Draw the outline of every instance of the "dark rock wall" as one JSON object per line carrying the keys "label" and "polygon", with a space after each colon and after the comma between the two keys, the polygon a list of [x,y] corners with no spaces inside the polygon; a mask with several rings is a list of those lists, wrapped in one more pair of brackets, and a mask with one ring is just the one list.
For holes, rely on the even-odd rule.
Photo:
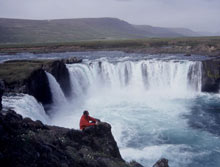
{"label": "dark rock wall", "polygon": [[216,59],[218,60],[207,60],[202,62],[202,91],[204,92],[217,93],[219,91],[220,77],[220,60]]}
{"label": "dark rock wall", "polygon": [[2,109],[2,97],[4,92],[5,86],[3,81],[1,79],[0,81],[0,112]]}
{"label": "dark rock wall", "polygon": [[111,132],[111,127],[109,124],[105,123],[92,127],[84,131],[76,130],[72,129],[72,130],[64,128],[44,125],[39,121],[33,121],[28,118],[22,119],[21,116],[10,110],[6,115],[0,114],[0,165],[6,167],[44,167],[142,167],[140,164],[132,162],[133,163],[126,163],[121,157],[119,150]]}
{"label": "dark rock wall", "polygon": [[39,70],[34,71],[28,79],[27,78],[26,85],[27,93],[33,96],[40,102],[44,105],[47,105],[52,103],[52,95],[50,90],[49,83],[47,76],[44,70],[43,69],[39,69]]}

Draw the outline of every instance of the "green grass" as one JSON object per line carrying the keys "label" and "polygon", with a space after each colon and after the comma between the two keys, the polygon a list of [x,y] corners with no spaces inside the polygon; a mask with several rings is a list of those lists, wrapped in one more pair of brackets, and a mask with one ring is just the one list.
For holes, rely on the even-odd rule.
{"label": "green grass", "polygon": [[9,61],[2,64],[0,64],[0,78],[4,80],[6,83],[11,84],[17,82],[22,82],[27,78],[28,78],[33,71],[39,69],[44,65],[46,65],[52,62],[51,60],[42,60],[38,61],[24,60],[19,61],[15,60],[17,61]]}
{"label": "green grass", "polygon": [[134,39],[126,39],[116,40],[97,40],[64,42],[46,43],[48,42],[42,43],[34,43],[12,44],[0,44],[0,53],[11,53],[26,52],[37,53],[58,52],[75,51],[98,50],[108,50],[108,49],[112,50],[129,49],[134,51],[139,49],[154,48],[158,48],[170,46],[171,47],[185,47],[190,46],[191,48],[208,47],[214,47],[218,50],[220,50],[220,37],[184,37],[180,38],[156,38]]}
{"label": "green grass", "polygon": [[90,47],[121,47],[126,46],[124,47],[131,46],[142,46],[148,44],[156,45],[157,44],[160,46],[165,44],[166,45],[174,45],[172,44],[181,45],[188,45],[205,43],[206,44],[208,43],[212,45],[215,44],[219,44],[220,40],[220,37],[216,36],[217,37],[191,37],[171,38],[153,38],[135,39],[131,39],[103,40],[85,40],[79,41],[81,40],[69,42],[55,42],[35,43],[26,43],[10,44],[4,43],[6,44],[0,44],[0,48],[19,48],[23,47],[27,48],[36,47],[48,47],[65,46],[69,46]]}

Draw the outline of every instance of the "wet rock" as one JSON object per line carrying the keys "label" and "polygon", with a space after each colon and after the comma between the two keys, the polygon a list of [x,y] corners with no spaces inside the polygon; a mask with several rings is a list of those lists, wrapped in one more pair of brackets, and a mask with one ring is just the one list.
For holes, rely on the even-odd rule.
{"label": "wet rock", "polygon": [[2,97],[4,92],[5,86],[4,82],[1,80],[0,81],[0,112],[2,109]]}
{"label": "wet rock", "polygon": [[82,62],[82,59],[78,59],[75,57],[69,57],[71,58],[67,58],[62,60],[65,64],[69,64],[80,63]]}
{"label": "wet rock", "polygon": [[207,60],[202,62],[202,91],[205,92],[217,93],[219,91],[220,77],[220,61],[219,59],[213,60]]}
{"label": "wet rock", "polygon": [[52,96],[49,85],[49,82],[45,72],[43,69],[39,69],[39,70],[34,71],[31,75],[27,80],[26,85],[27,89],[27,93],[33,96],[40,102],[44,105],[47,105],[52,103]]}
{"label": "wet rock", "polygon": [[11,111],[4,115],[0,112],[0,164],[4,166],[14,167],[18,166],[27,167],[35,167],[39,166],[44,167],[61,167],[59,166],[68,167],[68,166],[81,167],[142,167],[141,165],[135,162],[127,163],[121,158],[117,144],[114,139],[111,132],[111,126],[106,123],[102,123],[99,125],[91,127],[83,131],[52,126],[43,125],[40,121],[33,121],[28,118],[24,119],[13,111]]}
{"label": "wet rock", "polygon": [[169,167],[168,162],[168,160],[164,158],[162,158],[162,159],[156,162],[153,166],[154,167]]}

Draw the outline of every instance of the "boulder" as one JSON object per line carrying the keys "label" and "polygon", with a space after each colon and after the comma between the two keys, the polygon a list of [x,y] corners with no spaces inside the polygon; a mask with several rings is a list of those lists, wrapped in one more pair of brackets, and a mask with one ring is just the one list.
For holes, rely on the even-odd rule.
{"label": "boulder", "polygon": [[164,158],[161,159],[154,164],[153,167],[169,167],[168,162],[168,160]]}
{"label": "boulder", "polygon": [[82,59],[78,59],[75,57],[69,57],[71,58],[67,58],[62,60],[65,64],[69,64],[80,63],[82,62]]}

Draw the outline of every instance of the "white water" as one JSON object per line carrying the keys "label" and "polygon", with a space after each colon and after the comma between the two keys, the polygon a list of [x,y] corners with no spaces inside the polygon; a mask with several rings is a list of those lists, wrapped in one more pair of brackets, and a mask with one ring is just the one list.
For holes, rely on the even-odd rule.
{"label": "white water", "polygon": [[[188,120],[183,118],[183,116],[191,113],[193,107],[198,105],[197,99],[201,97],[207,99],[209,96],[201,94],[201,63],[192,61],[177,61],[171,60],[167,61],[157,60],[125,61],[112,63],[102,59],[102,62],[96,61],[88,62],[84,64],[79,64],[67,65],[70,73],[72,88],[72,99],[64,104],[60,102],[63,98],[63,93],[55,79],[49,75],[50,87],[54,90],[53,97],[58,99],[54,100],[59,104],[59,108],[53,108],[55,114],[52,119],[47,122],[50,124],[79,129],[79,120],[83,110],[88,109],[91,115],[111,124],[113,134],[118,144],[122,157],[128,161],[135,159],[147,167],[152,166],[156,161],[162,157],[168,158],[171,167],[210,167],[208,166],[217,167],[220,165],[219,159],[220,143],[219,137],[206,131],[194,129],[189,126]],[[219,101],[219,96],[215,100]]]}
{"label": "white water", "polygon": [[47,123],[49,120],[49,118],[45,112],[43,107],[41,103],[38,103],[36,99],[32,96],[25,94],[18,94],[14,96],[3,96],[3,100],[2,103],[4,108],[9,108],[14,110],[19,114],[20,114],[24,117],[28,117],[33,119],[34,120],[40,120],[44,123]]}
{"label": "white water", "polygon": [[[112,130],[120,149],[123,158],[129,161],[134,159],[146,166],[152,166],[156,161],[162,157],[168,158],[171,167],[175,167],[192,166],[193,163],[198,161],[206,167],[210,166],[200,160],[212,155],[212,149],[220,149],[218,140],[220,139],[208,133],[199,131],[192,129],[188,126],[187,120],[181,116],[190,112],[190,108],[194,105],[193,101],[201,94],[201,69],[202,67],[200,62],[186,61],[168,61],[152,60],[138,61],[134,62],[130,61],[111,63],[102,59],[102,63],[96,62],[89,62],[85,64],[80,64],[68,65],[72,81],[72,85],[73,95],[75,96],[74,101],[78,107],[73,110],[74,106],[70,104],[68,109],[62,111],[62,114],[58,114],[51,122],[62,126],[78,128],[79,119],[81,114],[84,109],[88,109],[92,116],[100,118],[103,121],[109,122],[112,126]],[[213,145],[208,143],[212,141]],[[70,120],[64,122],[63,120]]]}
{"label": "white water", "polygon": [[70,65],[68,66],[70,73],[72,81],[72,86],[73,94],[78,97],[85,93],[85,91],[90,91],[94,93],[94,91],[100,91],[100,89],[107,89],[107,91],[111,90],[115,92],[121,90],[127,90],[134,93],[143,94],[143,91],[149,93],[164,95],[166,96],[181,97],[199,92],[200,92],[201,88],[201,62],[183,61],[176,62],[174,61],[164,61],[149,60],[145,61],[132,62],[130,61],[124,62],[119,62],[115,64],[104,61],[101,63],[97,62],[88,64],[82,64]]}
{"label": "white water", "polygon": [[46,73],[46,74],[48,78],[50,89],[52,94],[52,98],[54,106],[56,106],[65,105],[67,102],[66,98],[59,84],[56,80],[54,76],[47,72]]}

